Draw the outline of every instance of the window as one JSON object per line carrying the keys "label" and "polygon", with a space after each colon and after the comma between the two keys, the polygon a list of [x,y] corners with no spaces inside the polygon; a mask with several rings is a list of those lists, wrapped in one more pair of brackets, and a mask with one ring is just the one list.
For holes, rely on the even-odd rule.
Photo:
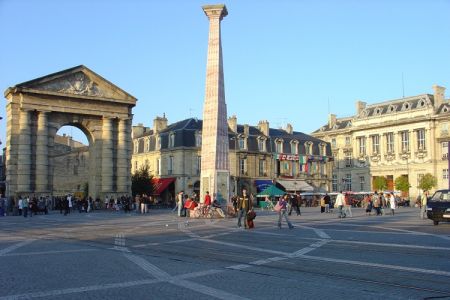
{"label": "window", "polygon": [[336,148],[337,143],[336,145],[336,139],[334,138],[332,139],[331,140],[331,146],[334,148]]}
{"label": "window", "polygon": [[298,154],[298,142],[296,141],[292,141],[291,144],[291,154],[296,154],[294,155]]}
{"label": "window", "polygon": [[170,156],[168,162],[168,175],[172,175],[173,174],[174,158],[173,156]]}
{"label": "window", "polygon": [[148,152],[150,151],[150,139],[148,138],[147,137],[145,147],[145,151]]}
{"label": "window", "polygon": [[350,136],[346,136],[345,139],[345,144],[346,146],[350,146],[351,144],[351,137]]}
{"label": "window", "polygon": [[372,154],[378,154],[380,153],[379,140],[379,135],[373,135],[372,138]]}
{"label": "window", "polygon": [[387,152],[390,153],[394,153],[394,134],[391,132],[386,134],[386,144]]}
{"label": "window", "polygon": [[449,169],[444,169],[442,170],[443,174],[442,178],[445,179],[449,179]]}
{"label": "window", "polygon": [[401,146],[402,152],[409,152],[409,132],[407,131],[403,131],[399,134],[401,134]]}
{"label": "window", "polygon": [[313,143],[311,142],[306,142],[305,145],[305,154],[310,155],[314,154],[313,153]]}
{"label": "window", "polygon": [[321,143],[319,146],[320,150],[320,155],[325,156],[326,156],[326,144]]}
{"label": "window", "polygon": [[337,192],[338,190],[338,179],[336,174],[333,174],[332,177],[332,190],[333,192]]}
{"label": "window", "polygon": [[240,174],[243,175],[247,175],[247,159],[245,158],[241,158],[240,161]]}
{"label": "window", "polygon": [[244,149],[248,148],[246,146],[246,138],[244,137],[239,137],[238,141],[239,149]]}
{"label": "window", "polygon": [[156,164],[157,171],[156,172],[157,175],[161,175],[161,160],[162,159],[158,158]]}
{"label": "window", "polygon": [[421,129],[417,130],[417,149],[420,150],[424,150],[426,149],[425,140],[425,129]]}
{"label": "window", "polygon": [[138,149],[139,143],[137,139],[134,143],[134,153],[138,153]]}
{"label": "window", "polygon": [[258,138],[258,148],[260,152],[266,152],[266,140],[262,138]]}
{"label": "window", "polygon": [[360,191],[364,191],[365,189],[365,178],[364,176],[360,176]]}
{"label": "window", "polygon": [[169,135],[169,148],[173,148],[175,145],[175,134],[173,133]]}
{"label": "window", "polygon": [[283,141],[281,140],[277,140],[276,139],[275,144],[276,149],[275,149],[277,153],[283,153]]}
{"label": "window", "polygon": [[352,179],[351,174],[346,174],[346,176],[344,180],[345,182],[345,190],[347,191],[351,191],[352,189]]}
{"label": "window", "polygon": [[161,149],[161,140],[160,136],[156,136],[156,149],[159,150]]}
{"label": "window", "polygon": [[196,147],[201,147],[202,143],[202,136],[200,132],[197,132],[195,137],[196,139]]}
{"label": "window", "polygon": [[259,162],[259,176],[262,177],[267,176],[266,171],[266,160],[264,159],[260,159]]}
{"label": "window", "polygon": [[441,143],[442,147],[442,159],[446,160],[447,158],[448,160],[448,142],[443,142]]}
{"label": "window", "polygon": [[196,175],[200,175],[201,169],[201,156],[197,156],[196,161],[196,172],[195,170]]}
{"label": "window", "polygon": [[366,155],[366,141],[365,137],[358,137],[357,140],[358,140],[359,150],[359,155],[362,156]]}
{"label": "window", "polygon": [[345,167],[352,167],[353,165],[352,153],[350,152],[346,152],[345,155]]}

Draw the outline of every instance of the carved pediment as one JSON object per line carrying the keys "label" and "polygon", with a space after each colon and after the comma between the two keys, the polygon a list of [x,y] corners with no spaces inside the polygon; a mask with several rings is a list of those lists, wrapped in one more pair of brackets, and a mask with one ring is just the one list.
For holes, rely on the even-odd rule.
{"label": "carved pediment", "polygon": [[113,99],[135,102],[135,98],[87,68],[83,66],[79,66],[74,68],[63,71],[43,77],[17,85],[16,87],[37,91],[75,95]]}

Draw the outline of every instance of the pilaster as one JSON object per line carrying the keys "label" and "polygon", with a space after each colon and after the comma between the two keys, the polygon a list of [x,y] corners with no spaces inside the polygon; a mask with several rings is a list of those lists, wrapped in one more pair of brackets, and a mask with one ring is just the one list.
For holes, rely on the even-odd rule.
{"label": "pilaster", "polygon": [[31,166],[32,162],[31,161],[30,124],[30,112],[25,110],[21,110],[19,118],[19,127],[20,133],[18,149],[18,159],[17,178],[18,176],[17,185],[17,192],[22,193],[27,193],[31,192]]}
{"label": "pilaster", "polygon": [[128,194],[128,165],[129,161],[128,144],[129,141],[127,136],[128,128],[128,120],[120,119],[118,125],[117,162],[117,192],[119,193]]}
{"label": "pilaster", "polygon": [[113,192],[113,140],[112,142],[113,134],[113,129],[112,118],[108,117],[103,117],[102,122],[102,171],[101,175],[102,179],[102,192],[107,193]]}
{"label": "pilaster", "polygon": [[36,145],[36,192],[41,193],[48,192],[49,164],[48,147],[49,146],[48,131],[48,112],[44,111],[40,111],[38,115]]}

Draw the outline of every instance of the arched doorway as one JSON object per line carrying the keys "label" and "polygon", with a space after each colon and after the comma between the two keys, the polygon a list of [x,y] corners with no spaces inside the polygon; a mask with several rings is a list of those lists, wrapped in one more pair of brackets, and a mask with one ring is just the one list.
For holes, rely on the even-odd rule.
{"label": "arched doorway", "polygon": [[33,194],[37,196],[53,194],[54,163],[56,133],[62,126],[69,125],[77,127],[85,134],[89,144],[89,194],[93,197],[104,197],[108,195],[122,195],[131,194],[131,177],[130,173],[131,149],[131,132],[132,110],[136,103],[135,98],[84,66],[79,66],[22,83],[10,88],[5,92],[7,104],[6,172],[7,196],[13,196]]}

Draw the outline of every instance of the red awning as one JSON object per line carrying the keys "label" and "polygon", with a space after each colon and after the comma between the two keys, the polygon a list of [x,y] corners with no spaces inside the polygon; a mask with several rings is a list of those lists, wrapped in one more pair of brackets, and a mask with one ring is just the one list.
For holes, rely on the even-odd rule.
{"label": "red awning", "polygon": [[160,195],[170,184],[176,180],[176,178],[154,178],[153,177],[152,182],[154,189],[153,195]]}

